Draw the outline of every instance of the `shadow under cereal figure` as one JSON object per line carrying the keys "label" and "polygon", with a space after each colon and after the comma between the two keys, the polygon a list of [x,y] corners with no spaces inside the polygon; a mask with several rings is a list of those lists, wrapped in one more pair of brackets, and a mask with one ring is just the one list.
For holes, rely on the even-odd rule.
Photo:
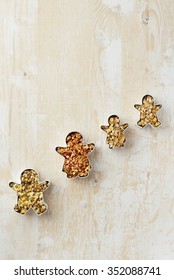
{"label": "shadow under cereal figure", "polygon": [[142,105],[135,104],[134,106],[139,112],[140,110],[140,119],[137,123],[140,127],[144,127],[148,124],[149,124],[155,128],[161,125],[161,123],[158,119],[157,114],[158,110],[163,106],[161,105],[155,105],[154,102],[154,98],[150,95],[145,95],[142,99]]}
{"label": "shadow under cereal figure", "polygon": [[44,203],[43,196],[43,192],[50,186],[50,182],[46,181],[41,183],[38,182],[38,174],[35,170],[31,169],[27,169],[22,172],[20,179],[21,179],[21,184],[13,183],[15,182],[10,182],[9,185],[14,191],[16,191],[18,196],[17,203],[14,208],[15,211],[21,214],[26,214],[31,207],[38,215],[45,213],[48,208],[47,204]]}
{"label": "shadow under cereal figure", "polygon": [[105,131],[107,134],[106,142],[109,146],[110,149],[115,148],[119,148],[124,147],[124,143],[126,142],[126,138],[123,132],[128,126],[128,124],[126,123],[122,125],[120,125],[120,120],[118,116],[116,115],[111,115],[108,119],[108,126],[101,126],[101,129]]}
{"label": "shadow under cereal figure", "polygon": [[82,135],[78,132],[72,132],[67,135],[66,140],[67,147],[57,147],[56,150],[59,154],[63,156],[65,159],[62,171],[66,173],[68,178],[87,177],[91,168],[88,156],[93,150],[96,147],[93,143],[85,145],[83,145],[83,139]]}

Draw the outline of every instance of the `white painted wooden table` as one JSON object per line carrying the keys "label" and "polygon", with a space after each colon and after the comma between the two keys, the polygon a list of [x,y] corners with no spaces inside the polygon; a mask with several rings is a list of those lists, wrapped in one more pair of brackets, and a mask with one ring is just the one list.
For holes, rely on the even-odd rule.
{"label": "white painted wooden table", "polygon": [[[0,110],[1,114],[0,131],[0,259],[174,259],[174,254],[174,73],[174,0],[168,0],[11,0],[0,0]],[[32,210],[23,217],[13,211],[16,200],[16,193],[8,187],[9,181],[19,182],[20,173],[27,168],[33,168],[39,172],[41,180],[50,179],[52,184],[49,190],[45,192],[45,198],[50,210],[39,218]],[[87,179],[68,180],[66,174],[61,172],[64,159],[55,152],[55,146],[65,146],[65,138],[68,133],[75,130],[82,133],[86,143],[95,142],[96,148],[90,157],[93,169]],[[105,143],[106,134],[99,128],[106,123],[110,114],[119,114],[122,123],[129,122],[129,127],[126,132],[127,141],[125,149],[111,151]],[[163,105],[158,115],[163,125],[157,129],[149,127],[142,129],[136,126],[140,114],[133,107],[135,103],[141,103],[142,96],[148,93],[152,94],[156,102]]]}

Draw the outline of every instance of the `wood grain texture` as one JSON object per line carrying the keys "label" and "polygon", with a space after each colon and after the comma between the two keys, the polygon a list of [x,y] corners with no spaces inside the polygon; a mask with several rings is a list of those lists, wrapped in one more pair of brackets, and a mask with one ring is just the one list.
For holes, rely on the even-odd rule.
{"label": "wood grain texture", "polygon": [[[174,160],[174,28],[174,0],[168,0],[40,0],[0,0],[0,109],[1,113],[0,130],[0,249],[0,259],[174,259],[174,191],[173,182]],[[17,195],[8,186],[9,181],[19,182],[20,173],[27,168],[37,169],[41,180],[51,179],[52,184],[49,190],[45,192],[45,198],[50,210],[39,218],[31,211],[23,217],[13,211]],[[65,136],[72,131],[78,131],[82,133],[86,143],[96,143],[96,150],[89,156],[93,169],[87,179],[69,180],[61,171],[64,159],[55,152],[55,146],[65,146]],[[163,125],[156,130],[149,127],[142,129],[136,126],[140,114],[132,106],[140,102],[144,94],[152,94],[156,102],[164,106],[157,114]],[[112,114],[117,114],[123,123],[129,122],[129,127],[126,131],[127,140],[125,148],[111,151],[105,143],[106,134],[99,127],[107,124],[107,119]]]}

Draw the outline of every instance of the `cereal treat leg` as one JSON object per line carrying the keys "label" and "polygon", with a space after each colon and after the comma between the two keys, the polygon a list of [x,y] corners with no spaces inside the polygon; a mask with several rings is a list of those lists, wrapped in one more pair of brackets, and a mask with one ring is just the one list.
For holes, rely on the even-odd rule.
{"label": "cereal treat leg", "polygon": [[145,127],[147,124],[145,121],[140,119],[137,123],[137,125],[142,126],[140,127]]}
{"label": "cereal treat leg", "polygon": [[39,197],[35,203],[34,203],[32,207],[35,212],[39,215],[44,214],[42,213],[46,212],[47,208],[48,208],[47,206],[43,201],[43,197],[41,197],[43,196]]}
{"label": "cereal treat leg", "polygon": [[20,204],[20,199],[19,199],[17,204],[15,205],[14,209],[17,213],[22,214],[23,214],[23,215],[27,213],[30,208],[29,206],[25,206],[25,208],[21,202]]}

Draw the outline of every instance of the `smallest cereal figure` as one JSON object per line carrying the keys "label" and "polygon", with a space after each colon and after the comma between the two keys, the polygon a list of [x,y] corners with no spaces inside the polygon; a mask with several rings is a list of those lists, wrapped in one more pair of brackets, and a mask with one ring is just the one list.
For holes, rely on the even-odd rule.
{"label": "smallest cereal figure", "polygon": [[66,140],[67,147],[57,147],[56,150],[60,155],[62,155],[65,159],[62,171],[66,173],[68,178],[87,177],[89,172],[91,168],[88,156],[93,150],[96,147],[93,143],[85,145],[83,145],[83,139],[82,135],[78,132],[72,132],[67,135]]}
{"label": "smallest cereal figure", "polygon": [[43,193],[50,185],[49,181],[47,181],[40,183],[38,181],[38,175],[36,171],[32,169],[27,169],[22,172],[21,177],[21,184],[13,183],[15,182],[10,182],[9,186],[15,191],[16,191],[18,196],[17,203],[14,208],[15,211],[23,215],[27,213],[30,208],[31,208],[39,215],[45,213],[48,207],[47,206],[44,202],[43,197]]}
{"label": "smallest cereal figure", "polygon": [[107,134],[106,142],[109,146],[110,149],[115,148],[119,148],[123,147],[125,142],[126,142],[126,138],[123,132],[128,126],[128,124],[126,123],[122,125],[120,125],[120,120],[118,116],[117,115],[113,115],[108,118],[108,122],[109,126],[101,126],[101,129],[105,131]]}
{"label": "smallest cereal figure", "polygon": [[149,124],[155,128],[161,125],[161,123],[158,119],[157,114],[158,110],[163,106],[161,105],[155,105],[154,102],[154,98],[150,95],[145,95],[142,99],[142,105],[135,104],[134,106],[139,112],[140,110],[140,119],[137,123],[140,127],[144,127],[148,124]]}

